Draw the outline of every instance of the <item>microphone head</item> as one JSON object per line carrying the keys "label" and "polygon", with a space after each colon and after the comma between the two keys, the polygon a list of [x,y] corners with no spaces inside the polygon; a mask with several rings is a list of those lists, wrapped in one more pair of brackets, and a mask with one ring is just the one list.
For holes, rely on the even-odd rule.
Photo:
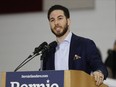
{"label": "microphone head", "polygon": [[43,43],[38,46],[40,47],[36,47],[33,53],[34,54],[39,53],[44,47],[48,45],[47,42],[43,42]]}
{"label": "microphone head", "polygon": [[51,42],[49,45],[45,45],[42,50],[42,53],[46,53],[51,51],[52,50],[57,46],[57,42],[55,41]]}
{"label": "microphone head", "polygon": [[49,51],[51,51],[55,50],[56,46],[57,46],[57,42],[55,41],[54,41],[50,43],[49,46]]}
{"label": "microphone head", "polygon": [[54,41],[50,43],[49,46],[51,48],[53,48],[57,46],[57,42],[55,41]]}

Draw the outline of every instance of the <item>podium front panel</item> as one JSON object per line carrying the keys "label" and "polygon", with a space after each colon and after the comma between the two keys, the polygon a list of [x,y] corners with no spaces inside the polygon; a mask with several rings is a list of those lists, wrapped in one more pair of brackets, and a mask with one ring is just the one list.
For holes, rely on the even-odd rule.
{"label": "podium front panel", "polygon": [[6,81],[5,83],[6,87],[64,87],[64,71],[56,71],[58,72],[54,71],[40,71],[42,72],[38,71],[32,71],[30,72],[6,72]]}

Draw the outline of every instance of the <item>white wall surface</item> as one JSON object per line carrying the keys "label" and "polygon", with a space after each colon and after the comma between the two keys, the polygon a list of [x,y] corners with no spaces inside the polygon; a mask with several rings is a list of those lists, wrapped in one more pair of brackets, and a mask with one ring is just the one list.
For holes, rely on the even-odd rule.
{"label": "white wall surface", "polygon": [[[43,41],[47,41],[48,43],[54,40],[55,40],[55,38],[53,34],[51,33],[48,22],[46,12],[40,12],[42,13],[36,12],[38,13],[28,13],[16,14],[12,14],[0,15],[0,72],[14,71],[15,68],[34,51],[34,48],[40,45]],[[90,39],[94,40],[99,49],[100,49],[102,54],[103,60],[104,61],[107,55],[107,51],[108,49],[113,47],[114,40],[116,39],[116,35],[115,10],[116,10],[115,5],[115,0],[96,0],[95,3],[95,7],[94,9],[76,10],[71,11],[71,31],[78,35],[90,38]],[[35,71],[39,69],[40,64],[39,62],[40,56],[37,56],[27,64],[18,71]]]}

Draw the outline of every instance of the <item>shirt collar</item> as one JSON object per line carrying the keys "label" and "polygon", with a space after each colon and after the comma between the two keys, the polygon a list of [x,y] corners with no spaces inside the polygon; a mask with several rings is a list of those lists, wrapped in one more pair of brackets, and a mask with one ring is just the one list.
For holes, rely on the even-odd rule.
{"label": "shirt collar", "polygon": [[58,50],[61,45],[65,43],[66,44],[67,43],[69,45],[71,41],[72,33],[71,31],[70,31],[66,38],[65,38],[63,42],[57,45],[56,50]]}
{"label": "shirt collar", "polygon": [[72,35],[72,32],[70,31],[66,38],[63,40],[65,41],[69,43],[70,43]]}

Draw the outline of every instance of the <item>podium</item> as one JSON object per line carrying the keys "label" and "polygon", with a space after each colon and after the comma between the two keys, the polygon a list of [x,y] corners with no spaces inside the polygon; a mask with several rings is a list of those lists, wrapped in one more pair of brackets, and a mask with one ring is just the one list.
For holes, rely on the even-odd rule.
{"label": "podium", "polygon": [[[61,70],[55,71],[51,70],[49,71],[29,71],[23,72],[25,71],[15,72],[3,72],[2,75],[2,87],[97,87],[99,86],[96,86],[94,78],[86,73],[82,71],[76,70]],[[108,87],[107,85],[103,84],[102,83],[99,87]]]}

